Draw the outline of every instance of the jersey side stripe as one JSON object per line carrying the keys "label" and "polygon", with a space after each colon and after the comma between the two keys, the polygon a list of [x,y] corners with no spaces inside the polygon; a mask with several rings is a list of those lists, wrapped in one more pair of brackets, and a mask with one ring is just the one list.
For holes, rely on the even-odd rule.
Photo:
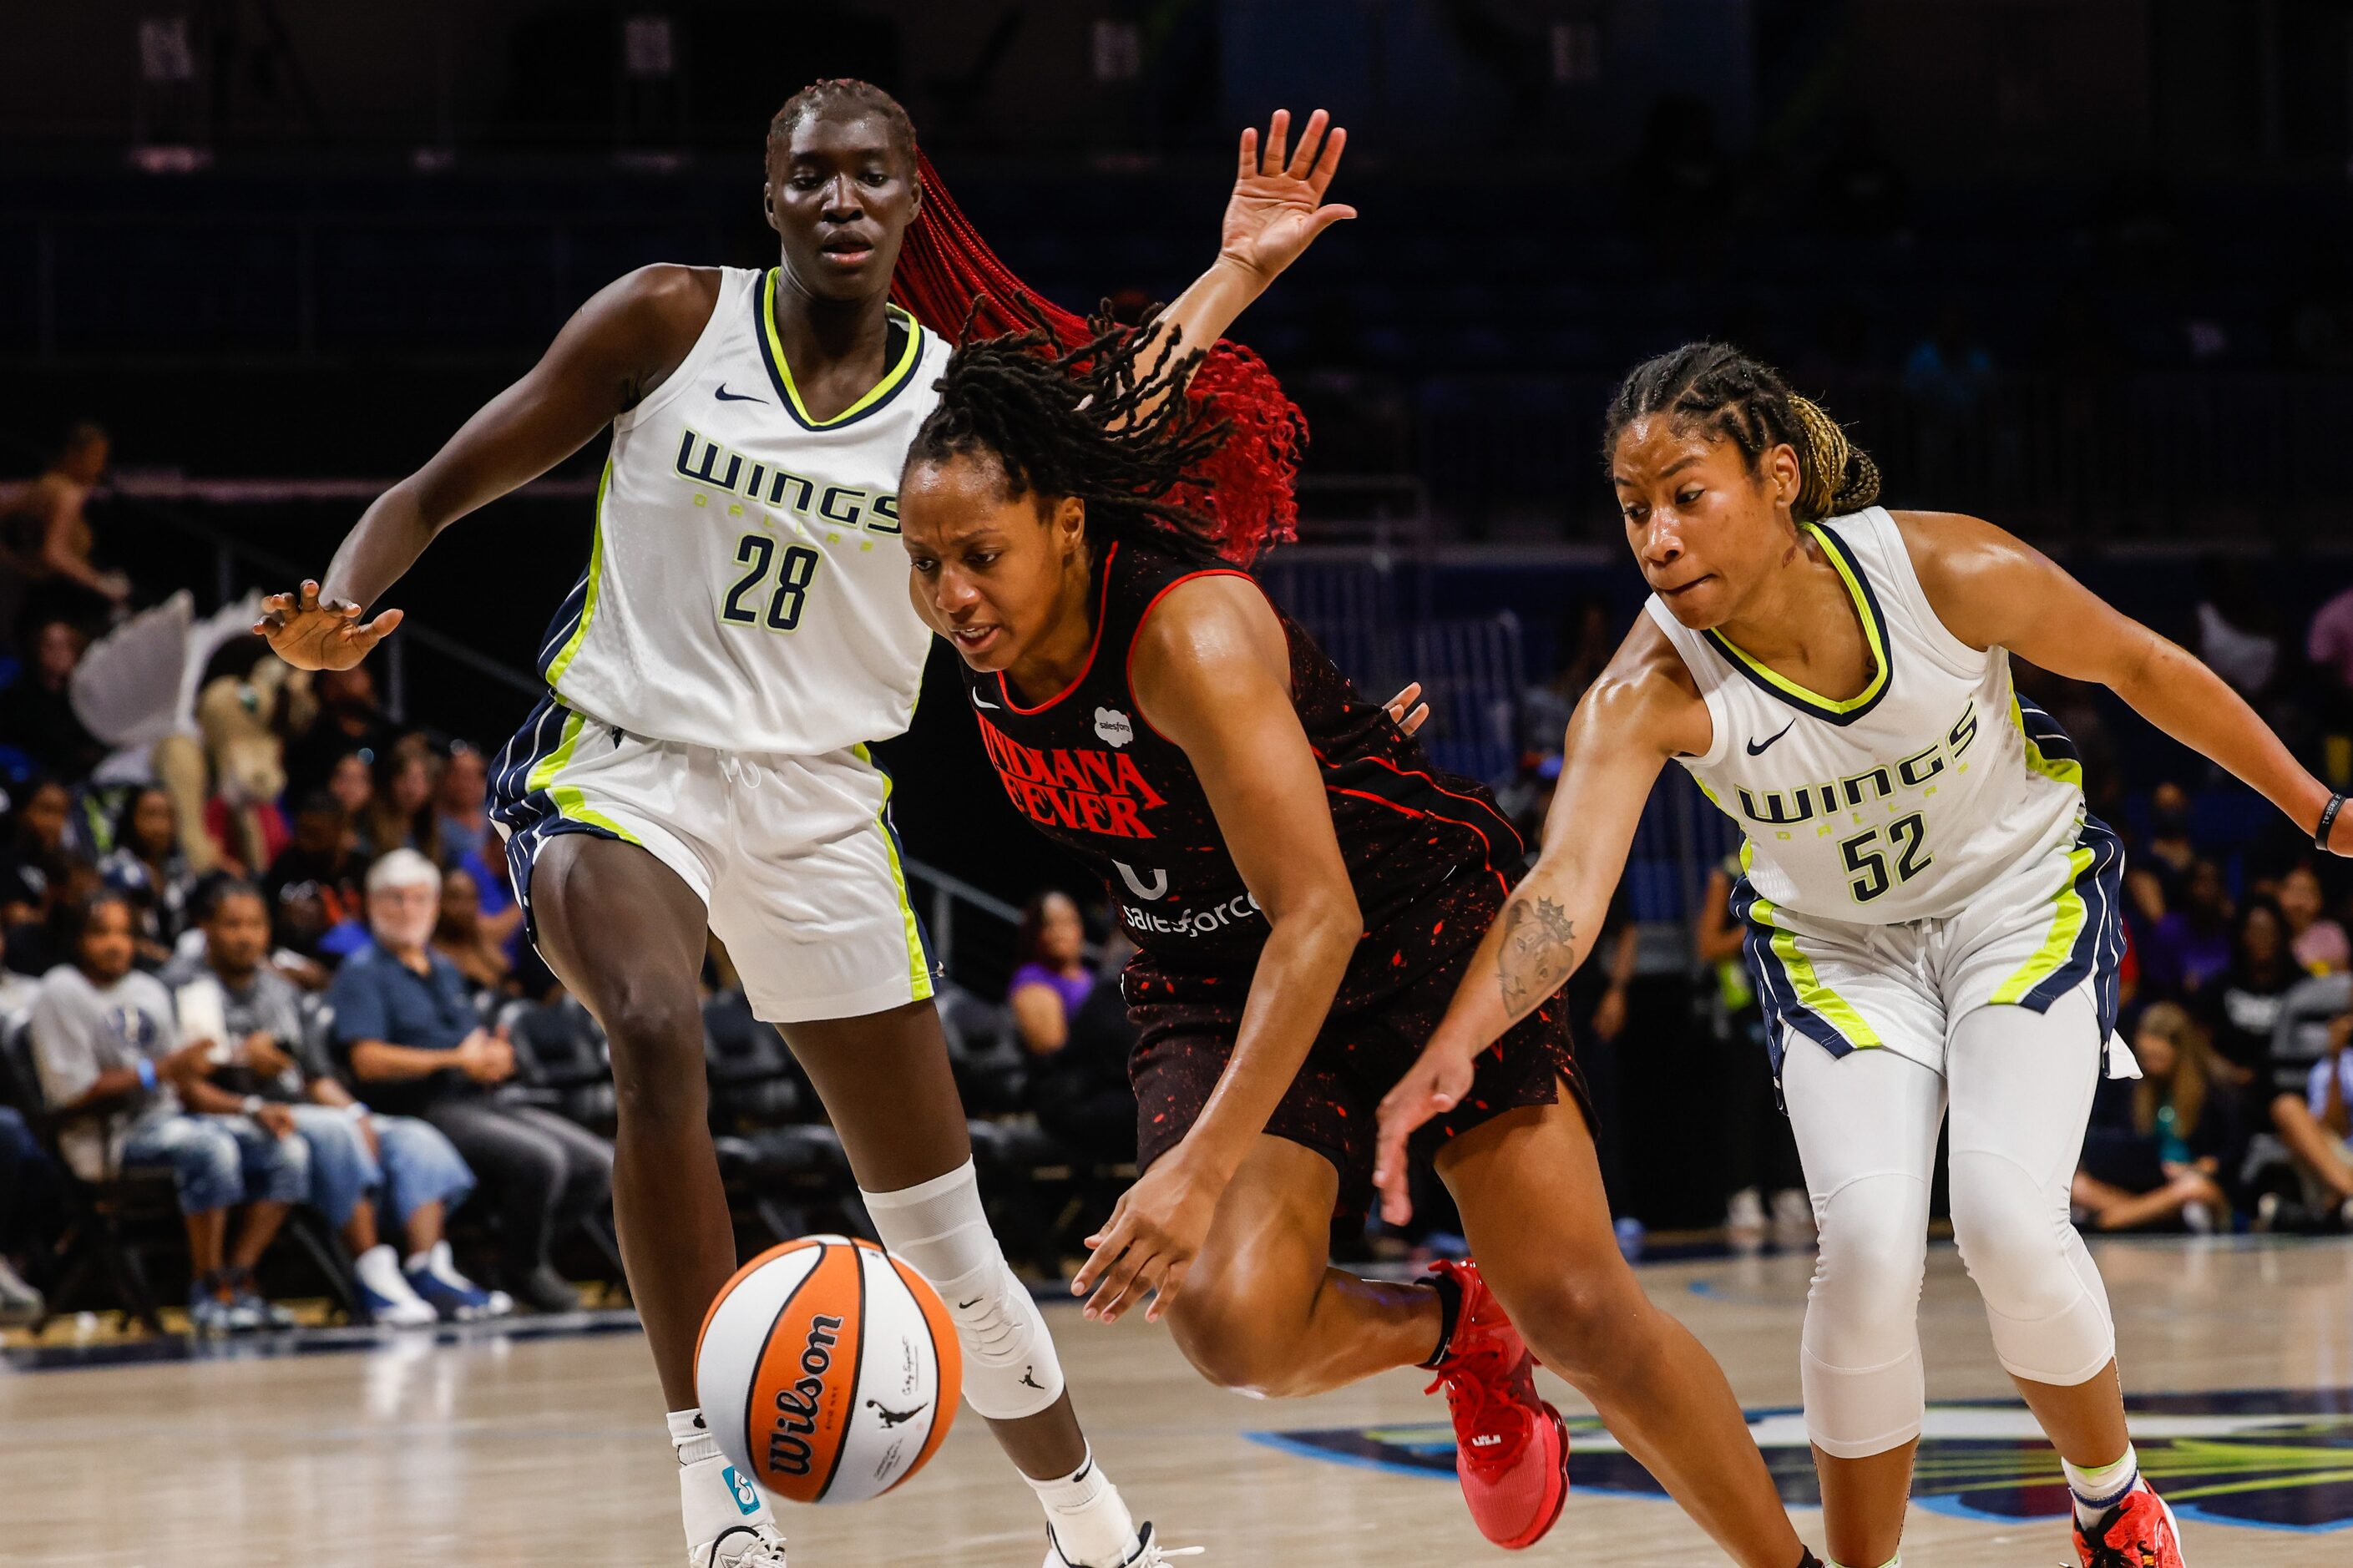
{"label": "jersey side stripe", "polygon": [[591,556],[581,592],[581,605],[576,624],[561,650],[543,669],[543,678],[551,688],[558,688],[563,676],[577,656],[586,637],[599,602],[605,556],[605,510],[613,471],[613,459],[609,454],[600,479],[596,500]]}
{"label": "jersey side stripe", "polygon": [[883,802],[876,819],[884,840],[887,858],[900,905],[909,963],[913,1001],[930,998],[934,994],[928,947],[919,917],[915,912],[904,871],[898,837],[890,812],[890,799],[894,784],[890,773],[875,762],[869,748],[862,743],[851,748],[859,760],[874,768],[883,781]]}
{"label": "jersey side stripe", "polygon": [[1819,1042],[1836,1058],[1856,1049],[1880,1047],[1883,1043],[1852,1004],[1824,984],[1798,943],[1795,933],[1773,927],[1774,905],[1757,893],[1745,876],[1736,881],[1732,900],[1733,914],[1747,927],[1743,948],[1767,1016],[1767,1039],[1777,1077],[1780,1069],[1782,1026],[1791,1027]]}

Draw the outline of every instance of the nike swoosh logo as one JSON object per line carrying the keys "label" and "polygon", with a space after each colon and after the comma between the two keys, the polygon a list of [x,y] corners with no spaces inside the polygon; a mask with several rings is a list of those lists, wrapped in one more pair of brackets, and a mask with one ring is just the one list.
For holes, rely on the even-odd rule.
{"label": "nike swoosh logo", "polygon": [[768,400],[751,395],[740,395],[728,393],[723,382],[715,393],[716,399],[722,401],[756,401],[765,403]]}
{"label": "nike swoosh logo", "polygon": [[958,1310],[967,1310],[980,1301],[982,1298],[976,1298],[958,1303]]}
{"label": "nike swoosh logo", "polygon": [[1760,742],[1752,739],[1746,742],[1747,755],[1754,756],[1759,755],[1775,743],[1794,726],[1795,721],[1793,717],[1781,731],[1777,732],[1771,737]]}
{"label": "nike swoosh logo", "polygon": [[976,708],[1000,711],[999,705],[988,701],[976,692],[972,696],[972,701]]}

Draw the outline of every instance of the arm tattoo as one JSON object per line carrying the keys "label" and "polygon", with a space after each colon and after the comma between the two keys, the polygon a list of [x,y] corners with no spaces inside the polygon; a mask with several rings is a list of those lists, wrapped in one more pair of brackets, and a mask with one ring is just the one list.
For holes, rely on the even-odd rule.
{"label": "arm tattoo", "polygon": [[1502,998],[1509,1015],[1515,1019],[1540,1004],[1560,987],[1577,965],[1574,926],[1562,906],[1540,897],[1532,900],[1514,897],[1504,912],[1503,941],[1496,961]]}

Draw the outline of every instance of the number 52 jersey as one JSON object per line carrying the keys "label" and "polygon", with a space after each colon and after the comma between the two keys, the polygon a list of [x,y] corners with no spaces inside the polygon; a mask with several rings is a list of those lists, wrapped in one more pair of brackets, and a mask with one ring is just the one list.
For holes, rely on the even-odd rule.
{"label": "number 52 jersey", "polygon": [[949,344],[892,306],[882,379],[839,416],[818,422],[804,407],[774,324],[778,273],[725,268],[712,315],[686,359],[642,404],[617,417],[597,495],[589,566],[543,637],[537,667],[566,706],[634,735],[736,752],[814,755],[901,733],[911,721],[930,637],[910,603],[896,494],[902,461],[919,426],[934,406]]}

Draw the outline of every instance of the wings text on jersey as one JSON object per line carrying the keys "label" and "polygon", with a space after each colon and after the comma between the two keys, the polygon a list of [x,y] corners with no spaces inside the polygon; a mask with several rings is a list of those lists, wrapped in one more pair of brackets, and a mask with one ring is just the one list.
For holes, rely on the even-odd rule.
{"label": "wings text on jersey", "polygon": [[743,496],[759,505],[792,515],[798,521],[896,535],[901,531],[896,494],[834,483],[792,472],[731,449],[689,428],[682,432],[675,463],[676,474],[699,485]]}
{"label": "wings text on jersey", "polygon": [[1870,803],[1885,802],[1891,814],[1903,808],[1897,803],[1915,791],[1924,798],[1937,789],[1936,779],[1948,769],[1967,766],[1960,760],[1977,736],[1978,719],[1974,703],[1969,703],[1942,740],[1893,762],[1883,763],[1845,777],[1777,790],[1754,790],[1745,785],[1736,787],[1740,816],[1753,823],[1783,829],[1779,837],[1788,837],[1788,826],[1818,821],[1817,835],[1828,835],[1844,825],[1844,818],[1862,822],[1862,807]]}

